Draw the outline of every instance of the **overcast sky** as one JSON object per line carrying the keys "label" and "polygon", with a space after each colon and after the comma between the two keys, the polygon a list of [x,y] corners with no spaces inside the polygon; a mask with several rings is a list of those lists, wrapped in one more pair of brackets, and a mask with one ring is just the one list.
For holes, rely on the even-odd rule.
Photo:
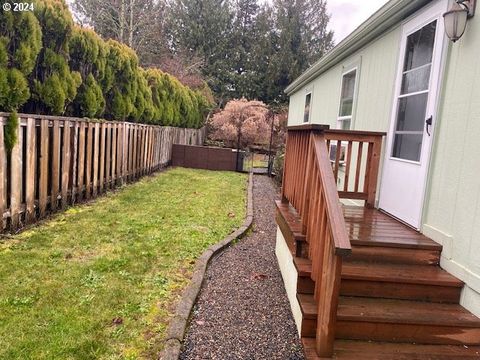
{"label": "overcast sky", "polygon": [[354,30],[371,15],[388,1],[386,0],[327,0],[328,11],[331,15],[330,23],[330,27],[335,33],[335,43],[337,44],[345,37]]}

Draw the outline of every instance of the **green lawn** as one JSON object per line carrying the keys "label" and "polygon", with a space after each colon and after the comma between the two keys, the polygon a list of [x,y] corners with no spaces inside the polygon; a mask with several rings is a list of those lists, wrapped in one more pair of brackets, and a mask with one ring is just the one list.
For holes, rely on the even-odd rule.
{"label": "green lawn", "polygon": [[39,226],[8,239],[0,240],[0,359],[121,359],[156,358],[161,347],[172,305],[188,282],[194,265],[194,260],[210,245],[219,241],[242,223],[245,216],[246,189],[247,179],[245,175],[229,172],[215,172],[177,168],[142,180],[89,204],[73,207]]}

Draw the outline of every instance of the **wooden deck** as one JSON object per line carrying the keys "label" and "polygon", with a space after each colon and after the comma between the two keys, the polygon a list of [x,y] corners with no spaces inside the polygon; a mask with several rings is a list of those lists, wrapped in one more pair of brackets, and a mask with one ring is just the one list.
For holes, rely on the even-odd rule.
{"label": "wooden deck", "polygon": [[360,206],[342,206],[343,212],[348,234],[352,245],[373,245],[399,247],[442,250],[441,246],[427,237],[390,216],[376,209],[368,208]]}
{"label": "wooden deck", "polygon": [[[379,210],[352,206],[343,206],[342,208],[348,235],[352,246],[352,254],[344,259],[341,274],[340,295],[337,313],[333,359],[480,359],[480,320],[458,304],[464,283],[439,267],[439,263],[442,247],[427,237]],[[277,221],[292,252],[297,273],[297,296],[303,315],[301,334],[307,359],[321,359],[316,356],[315,341],[318,308],[314,296],[315,283],[311,278],[312,262],[306,255],[310,252],[308,238],[301,234],[301,218],[292,206],[278,201]]]}

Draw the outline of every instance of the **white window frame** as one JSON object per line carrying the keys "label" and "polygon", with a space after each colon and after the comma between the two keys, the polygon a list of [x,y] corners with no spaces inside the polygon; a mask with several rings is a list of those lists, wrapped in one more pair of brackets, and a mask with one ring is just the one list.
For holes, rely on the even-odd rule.
{"label": "white window frame", "polygon": [[[342,123],[346,120],[350,120],[350,126],[349,130],[354,129],[354,116],[356,109],[357,98],[359,77],[360,69],[360,60],[351,65],[343,67],[343,70],[341,76],[340,89],[339,104],[337,114],[337,129],[342,129]],[[355,70],[355,79],[353,97],[352,107],[352,111],[351,115],[347,116],[340,116],[341,106],[342,92],[344,80],[345,76],[353,72]]]}
{"label": "white window frame", "polygon": [[[306,124],[311,122],[312,111],[313,95],[313,89],[306,89],[305,91],[304,100],[302,124]],[[309,108],[308,119],[309,120],[305,121],[305,107],[308,95],[310,95],[310,101]]]}

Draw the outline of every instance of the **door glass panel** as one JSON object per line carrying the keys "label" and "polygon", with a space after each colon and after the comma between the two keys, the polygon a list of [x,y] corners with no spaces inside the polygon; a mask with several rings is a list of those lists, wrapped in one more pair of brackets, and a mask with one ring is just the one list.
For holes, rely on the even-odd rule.
{"label": "door glass panel", "polygon": [[395,139],[393,151],[393,156],[397,158],[414,161],[419,161],[420,159],[421,150],[423,134],[396,134]]}
{"label": "door glass panel", "polygon": [[422,28],[411,34],[407,37],[405,47],[405,53],[400,94],[398,100],[396,117],[395,132],[392,150],[392,156],[397,158],[414,161],[420,161],[428,97],[429,86],[437,21],[433,21]]}
{"label": "door glass panel", "polygon": [[412,34],[407,37],[406,51],[405,53],[404,66],[403,70],[406,71],[413,69],[432,62],[434,44],[436,29],[436,21],[434,21]]}
{"label": "door glass panel", "polygon": [[431,64],[426,65],[428,66],[423,66],[419,68],[408,71],[403,74],[401,94],[405,94],[427,90],[428,90],[429,86],[429,82],[431,69]]}
{"label": "door glass panel", "polygon": [[400,98],[399,100],[396,129],[398,131],[418,131],[422,132],[423,130],[426,112],[426,106],[428,95],[428,93],[423,93]]}

